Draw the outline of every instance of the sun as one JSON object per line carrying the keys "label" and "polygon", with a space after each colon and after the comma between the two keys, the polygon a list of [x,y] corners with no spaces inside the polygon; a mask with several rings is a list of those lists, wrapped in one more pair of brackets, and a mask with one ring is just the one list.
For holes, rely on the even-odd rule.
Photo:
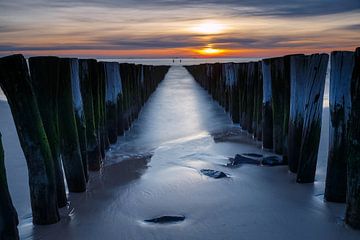
{"label": "sun", "polygon": [[218,22],[212,21],[205,21],[207,22],[203,22],[193,27],[192,26],[192,31],[197,33],[209,35],[222,33],[225,29],[225,25]]}
{"label": "sun", "polygon": [[208,55],[218,55],[222,53],[224,53],[225,50],[224,49],[220,49],[214,48],[210,46],[208,46],[206,47],[195,51],[199,54],[204,55],[210,56]]}

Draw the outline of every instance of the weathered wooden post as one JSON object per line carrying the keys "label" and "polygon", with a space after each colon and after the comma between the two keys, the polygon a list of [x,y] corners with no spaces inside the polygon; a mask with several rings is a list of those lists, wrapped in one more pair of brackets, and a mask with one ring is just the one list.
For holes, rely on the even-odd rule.
{"label": "weathered wooden post", "polygon": [[105,92],[106,116],[106,124],[107,132],[110,144],[116,143],[118,134],[117,125],[118,124],[117,115],[118,108],[117,104],[118,96],[116,86],[117,82],[120,81],[119,70],[118,63],[112,62],[103,62],[99,64],[101,64],[104,69],[105,75],[105,83],[106,87]]}
{"label": "weathered wooden post", "polygon": [[59,58],[55,57],[31,57],[29,60],[29,65],[31,76],[31,81],[37,101],[40,113],[51,151],[54,164],[55,177],[56,183],[57,199],[59,207],[64,207],[67,203],[67,199],[65,189],[64,177],[62,168],[60,147],[58,113],[58,102],[59,80]]}
{"label": "weathered wooden post", "polygon": [[86,134],[88,165],[89,170],[95,171],[100,169],[101,156],[98,135],[98,131],[95,125],[95,110],[95,106],[94,99],[99,96],[93,97],[93,84],[97,79],[96,60],[85,59],[87,60],[79,60],[79,72],[80,80],[81,92],[84,108],[84,112],[86,123]]}
{"label": "weathered wooden post", "polygon": [[336,51],[331,53],[330,93],[329,97],[330,111],[330,117],[329,150],[327,170],[326,181],[325,194],[324,198],[328,201],[335,202],[346,202],[347,168],[347,134],[348,122],[351,109],[351,90],[350,92],[352,74],[354,66],[354,52],[340,52]]}
{"label": "weathered wooden post", "polygon": [[273,149],[273,119],[272,98],[271,73],[271,69],[270,65],[271,61],[270,59],[263,59],[262,62],[263,87],[263,99],[262,106],[263,104],[262,113],[263,125],[262,134],[263,148],[268,149]]}
{"label": "weathered wooden post", "polygon": [[285,96],[289,90],[289,82],[288,84],[289,79],[285,73],[285,68],[284,57],[279,57],[270,59],[271,84],[272,105],[273,119],[273,149],[276,154],[283,154],[284,130],[284,117],[285,111],[284,113],[286,101]]}
{"label": "weathered wooden post", "polygon": [[100,117],[99,120],[100,136],[101,150],[102,158],[105,159],[106,150],[108,149],[110,145],[109,141],[107,128],[106,125],[106,95],[106,86],[105,69],[102,62],[101,64],[99,61],[98,65],[99,75],[99,97],[100,95],[99,102]]}
{"label": "weathered wooden post", "polygon": [[304,93],[307,80],[308,65],[309,57],[304,55],[299,55],[290,57],[291,84],[290,91],[290,111],[289,115],[288,138],[288,164],[290,172],[296,173],[298,168],[300,155],[300,150],[302,137],[302,133],[304,120],[304,116],[305,102]]}
{"label": "weathered wooden post", "polygon": [[239,68],[238,83],[239,81],[239,111],[240,125],[243,130],[246,130],[246,113],[247,105],[246,107],[247,101],[247,97],[246,93],[247,87],[247,64],[245,63],[240,63]]}
{"label": "weathered wooden post", "polygon": [[1,136],[0,132],[0,239],[9,240],[15,240],[19,239],[18,231],[17,227],[18,223],[18,216],[12,202],[8,187],[6,175],[6,171],[4,161],[4,153],[2,145]]}
{"label": "weathered wooden post", "polygon": [[101,122],[101,105],[100,82],[99,69],[98,64],[96,60],[88,60],[89,75],[90,77],[92,89],[93,100],[94,118],[94,122],[97,138],[97,142],[99,147],[100,153],[100,158],[96,159],[90,158],[88,160],[88,166],[89,170],[94,171],[96,171],[100,170],[102,161],[101,158],[102,157],[101,150],[101,130],[100,132],[101,125],[100,120]]}
{"label": "weathered wooden post", "polygon": [[79,63],[78,59],[73,58],[71,61],[71,76],[72,90],[73,100],[75,115],[76,122],[78,133],[80,147],[83,167],[86,181],[88,180],[88,165],[87,160],[88,162],[87,152],[86,121],[84,113],[84,109],[80,87],[79,70]]}
{"label": "weathered wooden post", "polygon": [[329,58],[328,54],[314,54],[309,57],[306,87],[304,93],[305,100],[304,121],[302,133],[302,137],[298,170],[297,173],[297,182],[302,183],[310,183],[314,182],[320,138],[323,101],[323,98],[325,82],[327,66]]}
{"label": "weathered wooden post", "polygon": [[59,91],[58,99],[59,107],[59,122],[62,158],[68,187],[70,192],[82,192],[86,190],[86,180],[80,147],[78,130],[77,126],[75,108],[79,106],[74,104],[76,100],[82,96],[73,96],[74,92],[73,87],[74,82],[73,81],[75,70],[78,74],[78,71],[73,68],[77,67],[78,70],[78,65],[73,63],[74,59],[65,58],[60,60],[60,81],[61,91]]}
{"label": "weathered wooden post", "polygon": [[355,54],[355,63],[351,83],[351,108],[348,131],[348,143],[347,182],[347,190],[346,211],[345,222],[352,227],[356,229],[360,229],[360,48],[357,48]]}
{"label": "weathered wooden post", "polygon": [[[123,96],[122,77],[122,73],[120,68],[120,64],[118,64],[119,78],[117,82],[116,83],[116,88],[118,89],[117,102],[117,132],[118,130],[117,134],[120,136],[124,134],[123,111]],[[146,101],[145,98],[144,101]]]}
{"label": "weathered wooden post", "polygon": [[257,82],[257,86],[255,90],[256,92],[256,103],[255,107],[256,117],[256,131],[255,136],[257,140],[261,141],[262,139],[262,127],[263,129],[262,122],[262,107],[263,91],[263,87],[262,70],[261,66],[262,68],[261,62],[257,62],[257,71],[256,75]]}
{"label": "weathered wooden post", "polygon": [[0,59],[0,86],[3,90],[8,100],[12,113],[22,149],[26,158],[29,172],[29,179],[31,203],[33,215],[33,224],[51,224],[59,221],[58,205],[56,194],[56,185],[53,161],[50,148],[43,125],[35,96],[30,82],[30,78],[25,58],[21,55],[12,55]]}
{"label": "weathered wooden post", "polygon": [[257,71],[255,62],[248,62],[247,65],[246,86],[246,93],[245,91],[246,97],[246,119],[245,126],[247,131],[252,135],[254,134],[253,124],[254,108],[254,94],[253,96],[254,90],[254,80],[256,76]]}

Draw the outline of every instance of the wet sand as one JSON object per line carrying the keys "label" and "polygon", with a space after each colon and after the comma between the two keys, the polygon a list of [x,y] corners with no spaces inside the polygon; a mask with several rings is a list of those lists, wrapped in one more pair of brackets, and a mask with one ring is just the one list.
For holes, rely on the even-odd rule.
{"label": "wet sand", "polygon": [[[25,160],[20,147],[7,103],[0,101],[0,130],[3,135],[7,172],[10,190],[20,218],[19,230],[22,239],[360,239],[360,232],[349,228],[343,224],[344,204],[324,203],[323,198],[326,169],[328,129],[328,108],[324,108],[324,116],[316,183],[299,185],[295,181],[295,175],[289,173],[286,166],[272,167],[246,165],[236,168],[227,168],[228,158],[240,153],[259,153],[272,156],[272,153],[262,151],[260,144],[238,129],[224,112],[192,78],[185,69],[174,65],[147,103],[130,131],[118,139],[118,144],[114,145],[108,153],[104,169],[99,173],[92,173],[87,192],[80,194],[69,194],[69,206],[61,210],[62,218],[60,223],[48,226],[32,226]],[[184,215],[186,220],[177,223],[165,224],[148,223],[143,221],[164,215]],[[230,178],[213,179],[201,174],[200,169],[212,169],[225,172]]]}

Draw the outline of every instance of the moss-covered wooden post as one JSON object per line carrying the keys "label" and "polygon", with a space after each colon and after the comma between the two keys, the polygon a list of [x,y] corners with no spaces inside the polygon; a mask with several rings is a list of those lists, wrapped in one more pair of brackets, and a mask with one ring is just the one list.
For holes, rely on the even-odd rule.
{"label": "moss-covered wooden post", "polygon": [[82,192],[86,190],[86,181],[80,148],[79,137],[76,120],[74,100],[77,96],[73,96],[73,82],[72,80],[74,72],[74,68],[73,59],[65,58],[60,60],[60,81],[61,91],[59,91],[58,101],[59,105],[59,120],[62,158],[69,192]]}
{"label": "moss-covered wooden post", "polygon": [[354,66],[354,52],[340,52],[336,51],[331,53],[330,93],[329,97],[330,111],[330,120],[329,147],[325,194],[324,198],[328,201],[335,202],[345,202],[346,198],[347,170],[347,128],[351,107],[351,95],[350,91],[352,74]]}
{"label": "moss-covered wooden post", "polygon": [[304,93],[307,80],[308,65],[309,57],[304,55],[302,56],[299,55],[290,57],[290,74],[291,78],[290,97],[290,111],[289,115],[288,138],[288,164],[290,172],[296,173],[298,168],[300,155],[300,150],[302,137],[302,133],[304,120],[304,116],[305,102]]}
{"label": "moss-covered wooden post", "polygon": [[59,58],[55,57],[31,57],[29,60],[29,65],[31,76],[31,81],[37,101],[45,131],[47,136],[54,162],[54,167],[56,183],[57,197],[59,207],[64,207],[67,203],[67,199],[65,189],[64,177],[62,168],[60,146],[59,132],[58,109],[59,74]]}
{"label": "moss-covered wooden post", "polygon": [[101,153],[104,160],[105,158],[106,150],[108,149],[110,145],[109,141],[107,128],[106,125],[106,99],[105,101],[106,93],[106,78],[105,69],[103,63],[98,62],[99,78],[99,97],[100,95],[99,102],[99,106],[100,114],[99,123],[100,133]]}
{"label": "moss-covered wooden post", "polygon": [[258,62],[257,65],[257,78],[256,76],[257,81],[256,98],[257,98],[256,103],[256,107],[255,105],[256,111],[256,125],[257,125],[256,129],[256,133],[255,135],[257,140],[261,141],[262,139],[262,128],[263,130],[262,121],[262,108],[263,90],[263,86],[262,71],[262,67],[261,62]]}
{"label": "moss-covered wooden post", "polygon": [[247,97],[246,93],[247,87],[246,82],[247,84],[247,64],[245,63],[240,63],[239,68],[238,78],[239,88],[239,117],[240,125],[243,130],[247,130],[246,127],[246,113],[247,105],[246,107],[247,101]]}
{"label": "moss-covered wooden post", "polygon": [[[97,136],[97,142],[99,146],[100,153],[100,157],[102,157],[101,152],[101,134],[100,129],[101,125],[100,121],[101,119],[100,114],[101,116],[101,106],[100,83],[99,69],[98,64],[96,60],[88,60],[89,75],[90,77],[92,89],[93,100],[94,116],[94,120],[95,128]],[[88,166],[89,170],[93,171],[97,171],[100,170],[101,166],[102,160],[101,158],[97,159],[89,158],[88,161]]]}
{"label": "moss-covered wooden post", "polygon": [[355,62],[351,84],[351,109],[349,122],[348,135],[348,156],[347,169],[348,173],[347,178],[347,190],[346,211],[345,222],[352,227],[356,229],[360,229],[360,48],[357,48],[355,54]]}
{"label": "moss-covered wooden post", "polygon": [[271,82],[272,84],[271,77],[271,65],[270,67],[271,60],[269,59],[263,59],[262,62],[263,87],[263,97],[262,106],[263,104],[262,113],[263,125],[262,130],[262,134],[263,148],[268,149],[273,149],[273,120],[272,97],[272,93],[271,88],[272,90]]}
{"label": "moss-covered wooden post", "polygon": [[0,132],[0,239],[7,240],[15,240],[19,239],[18,231],[17,227],[18,223],[18,216],[16,211],[13,205],[10,194],[8,188],[5,165],[4,162],[4,151],[2,145],[1,136]]}
{"label": "moss-covered wooden post", "polygon": [[84,108],[82,98],[80,86],[79,69],[79,63],[78,59],[71,59],[71,75],[72,91],[75,116],[77,127],[80,147],[83,167],[86,181],[88,180],[88,163],[87,148],[86,125],[86,121],[84,112]]}
{"label": "moss-covered wooden post", "polygon": [[81,92],[83,103],[86,122],[86,133],[88,169],[92,171],[100,169],[101,156],[99,143],[98,134],[97,130],[95,126],[95,111],[94,107],[93,86],[93,82],[97,81],[97,72],[93,70],[96,69],[96,60],[85,59],[87,60],[79,60],[79,72],[80,80]]}
{"label": "moss-covered wooden post", "polygon": [[118,117],[122,117],[118,115],[118,104],[121,93],[121,82],[119,68],[119,64],[115,62],[105,62],[104,65],[105,71],[106,93],[105,97],[106,101],[106,112],[107,128],[109,140],[111,144],[116,143],[118,134]]}
{"label": "moss-covered wooden post", "polygon": [[[117,134],[120,136],[124,134],[124,130],[123,115],[123,99],[122,80],[122,74],[120,66],[120,64],[118,64],[119,78],[117,82],[116,83],[116,87],[118,91],[117,100],[117,132],[118,130]],[[144,100],[145,102],[145,99]]]}
{"label": "moss-covered wooden post", "polygon": [[21,145],[27,162],[29,174],[29,181],[31,202],[34,224],[51,224],[59,221],[58,205],[57,201],[55,175],[53,161],[50,148],[43,125],[35,96],[30,82],[30,78],[25,58],[21,55],[12,55],[0,59],[0,86],[3,90],[9,103]]}
{"label": "moss-covered wooden post", "polygon": [[323,98],[326,74],[327,66],[329,58],[328,54],[314,54],[309,57],[306,87],[304,93],[305,101],[304,120],[300,153],[299,165],[297,173],[297,182],[302,183],[310,183],[314,182],[316,169],[317,160],[321,129],[322,117]]}
{"label": "moss-covered wooden post", "polygon": [[279,56],[278,58],[274,58],[270,59],[271,84],[272,105],[273,119],[273,149],[276,154],[283,154],[284,129],[284,120],[285,98],[286,93],[289,89],[289,85],[287,82],[288,80],[285,75],[285,71],[284,58]]}

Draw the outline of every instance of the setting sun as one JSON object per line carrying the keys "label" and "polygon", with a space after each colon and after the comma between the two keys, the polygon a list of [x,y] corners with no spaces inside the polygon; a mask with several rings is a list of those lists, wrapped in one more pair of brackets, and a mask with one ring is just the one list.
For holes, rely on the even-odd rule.
{"label": "setting sun", "polygon": [[196,50],[196,52],[202,55],[218,55],[224,52],[224,50],[222,49],[218,49],[210,47],[208,47],[198,50]]}

